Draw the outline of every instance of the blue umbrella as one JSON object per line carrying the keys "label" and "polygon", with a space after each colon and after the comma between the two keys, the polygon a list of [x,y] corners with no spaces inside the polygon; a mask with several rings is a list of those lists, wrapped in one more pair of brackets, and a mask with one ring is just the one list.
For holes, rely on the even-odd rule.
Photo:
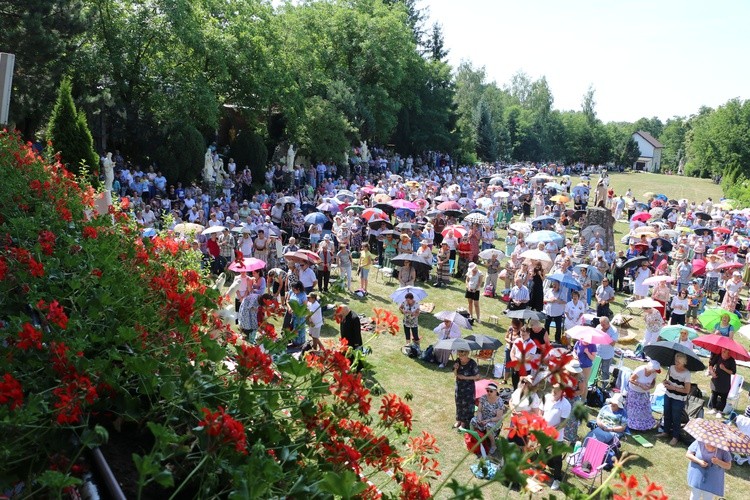
{"label": "blue umbrella", "polygon": [[581,285],[571,274],[556,273],[548,276],[547,277],[548,280],[557,281],[563,286],[572,290],[576,290],[580,291],[583,287]]}
{"label": "blue umbrella", "polygon": [[543,216],[537,217],[533,219],[532,219],[531,223],[534,224],[554,224],[555,222],[555,218],[550,216],[545,215]]}
{"label": "blue umbrella", "polygon": [[329,219],[323,213],[319,212],[315,212],[309,214],[304,217],[305,224],[323,224]]}
{"label": "blue umbrella", "polygon": [[155,236],[157,235],[157,231],[153,228],[145,228],[143,231],[142,236],[150,238]]}
{"label": "blue umbrella", "polygon": [[533,232],[526,237],[526,242],[530,244],[547,243],[551,241],[555,243],[558,247],[562,247],[564,244],[564,237],[554,231],[544,230]]}
{"label": "blue umbrella", "polygon": [[580,269],[585,268],[587,269],[587,275],[591,280],[596,282],[601,281],[602,275],[600,271],[596,267],[586,264],[580,264],[576,266],[575,265],[574,269],[580,272]]}
{"label": "blue umbrella", "polygon": [[324,202],[317,206],[317,209],[323,212],[337,212],[339,208],[337,204],[326,201],[324,201]]}
{"label": "blue umbrella", "polygon": [[646,210],[650,209],[648,208],[650,207],[646,204],[641,202],[638,202],[634,205],[638,208],[642,208]]}
{"label": "blue umbrella", "polygon": [[655,197],[655,199],[661,200],[665,202],[669,201],[668,200],[668,198],[666,195],[662,194],[657,194]]}
{"label": "blue umbrella", "polygon": [[469,212],[470,213],[479,213],[486,216],[487,215],[486,211],[479,209],[474,209]]}
{"label": "blue umbrella", "polygon": [[413,217],[415,215],[413,210],[408,209],[404,208],[400,208],[395,210],[395,215],[400,218],[408,217],[409,218]]}

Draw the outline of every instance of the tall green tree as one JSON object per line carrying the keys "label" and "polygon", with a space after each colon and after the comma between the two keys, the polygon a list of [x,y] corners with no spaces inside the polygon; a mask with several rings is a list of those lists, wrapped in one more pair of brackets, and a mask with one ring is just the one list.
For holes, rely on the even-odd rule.
{"label": "tall green tree", "polygon": [[686,119],[680,117],[668,119],[659,140],[664,146],[662,154],[662,164],[665,169],[676,170],[685,157],[685,139],[688,128]]}
{"label": "tall green tree", "polygon": [[583,97],[582,104],[582,111],[589,123],[593,125],[597,121],[595,108],[596,104],[595,99],[595,91],[593,85],[590,85],[587,90]]}
{"label": "tall green tree", "polygon": [[476,153],[479,159],[486,162],[493,162],[497,159],[498,149],[498,139],[497,134],[493,127],[493,120],[489,109],[484,100],[481,100],[478,106],[477,115],[477,146]]}
{"label": "tall green tree", "polygon": [[84,113],[76,110],[72,95],[72,87],[70,79],[65,76],[60,84],[57,100],[53,109],[46,136],[51,143],[51,152],[60,154],[62,163],[70,170],[75,173],[79,172],[82,165],[86,167],[90,173],[98,170],[99,158],[93,146],[93,140]]}

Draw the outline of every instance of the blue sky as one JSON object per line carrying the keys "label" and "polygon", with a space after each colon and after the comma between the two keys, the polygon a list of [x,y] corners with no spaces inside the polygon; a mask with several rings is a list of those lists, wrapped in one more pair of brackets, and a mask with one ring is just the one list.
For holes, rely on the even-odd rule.
{"label": "blue sky", "polygon": [[750,1],[637,0],[423,0],[419,5],[428,9],[431,23],[436,21],[442,24],[450,62],[455,67],[463,60],[469,60],[477,67],[484,66],[489,80],[504,86],[517,71],[522,70],[534,79],[545,75],[555,98],[554,107],[561,110],[580,109],[581,100],[589,85],[594,85],[597,115],[604,121],[634,121],[641,117],[657,116],[662,119],[693,114],[703,105],[715,107],[734,97],[747,98],[750,85],[750,29],[746,26],[750,18]]}

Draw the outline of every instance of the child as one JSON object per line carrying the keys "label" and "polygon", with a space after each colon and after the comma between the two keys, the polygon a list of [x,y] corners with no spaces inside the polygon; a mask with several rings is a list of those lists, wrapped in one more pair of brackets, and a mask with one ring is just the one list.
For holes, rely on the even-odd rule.
{"label": "child", "polygon": [[688,293],[689,305],[686,317],[686,322],[687,326],[695,327],[699,326],[697,317],[701,308],[703,296],[703,291],[698,280],[692,280],[687,289]]}

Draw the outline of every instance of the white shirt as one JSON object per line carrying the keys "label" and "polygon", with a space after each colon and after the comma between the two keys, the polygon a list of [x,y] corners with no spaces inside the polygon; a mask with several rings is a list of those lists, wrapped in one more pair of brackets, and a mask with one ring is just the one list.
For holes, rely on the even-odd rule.
{"label": "white shirt", "polygon": [[[553,427],[557,427],[566,419],[570,416],[571,410],[571,406],[569,401],[563,397],[559,400],[555,402],[553,393],[548,393],[545,397],[543,412],[544,418],[549,425]],[[563,441],[564,437],[564,432],[560,429],[558,429],[557,441]]]}
{"label": "white shirt", "polygon": [[315,273],[309,266],[308,268],[301,272],[300,271],[299,280],[304,288],[308,288],[314,286],[314,284],[317,280]]}
{"label": "white shirt", "polygon": [[312,312],[310,319],[313,324],[313,326],[317,328],[322,327],[323,323],[322,306],[320,302],[317,301],[313,303],[308,302],[307,305],[309,311]]}

